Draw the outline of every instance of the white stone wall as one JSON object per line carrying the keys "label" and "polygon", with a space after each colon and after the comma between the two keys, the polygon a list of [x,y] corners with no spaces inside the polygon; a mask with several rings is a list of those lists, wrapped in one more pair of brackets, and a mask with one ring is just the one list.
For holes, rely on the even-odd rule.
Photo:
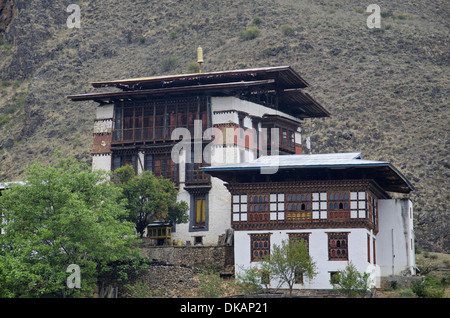
{"label": "white stone wall", "polygon": [[96,119],[112,119],[114,115],[114,106],[113,104],[109,104],[109,105],[98,106],[96,110]]}
{"label": "white stone wall", "polygon": [[[295,121],[299,121],[297,117],[292,116],[280,111],[271,108],[247,101],[234,97],[212,97],[211,99],[212,105],[211,109],[213,113],[216,111],[228,111],[233,110],[247,113],[252,116],[261,117],[266,114],[269,115],[278,115]],[[214,114],[212,123],[215,124],[228,122],[228,120],[234,120],[232,118],[228,118],[222,115],[215,118]],[[234,119],[236,121],[237,116]],[[245,126],[245,119],[244,124]]]}
{"label": "white stone wall", "polygon": [[415,260],[414,241],[413,218],[413,209],[412,202],[407,199],[391,199],[389,200],[379,200],[378,212],[379,214],[379,230],[376,241],[377,249],[377,264],[380,266],[381,274],[383,276],[410,274],[415,274]]}
{"label": "white stone wall", "polygon": [[111,155],[101,154],[103,155],[93,155],[92,162],[92,169],[95,170],[103,170],[110,171],[111,169]]}
{"label": "white stone wall", "polygon": [[[311,280],[304,276],[304,284],[295,284],[294,289],[331,289],[330,278],[330,273],[344,270],[350,260],[359,272],[371,272],[374,285],[380,282],[375,280],[377,275],[373,270],[374,266],[373,261],[373,252],[371,246],[370,253],[372,253],[368,263],[367,238],[369,234],[371,242],[373,238],[372,232],[366,229],[348,228],[337,228],[335,229],[316,229],[294,230],[243,231],[235,231],[235,272],[241,272],[248,267],[259,267],[260,263],[250,261],[251,252],[250,239],[250,234],[254,234],[271,233],[270,239],[271,251],[274,245],[281,245],[283,240],[288,240],[288,233],[310,233],[309,238],[309,249],[311,257],[316,264],[318,274]],[[328,259],[328,236],[327,232],[348,232],[348,253],[349,261],[332,261]],[[275,289],[278,285],[278,282],[273,279],[270,286]],[[281,288],[289,288],[286,285]]]}

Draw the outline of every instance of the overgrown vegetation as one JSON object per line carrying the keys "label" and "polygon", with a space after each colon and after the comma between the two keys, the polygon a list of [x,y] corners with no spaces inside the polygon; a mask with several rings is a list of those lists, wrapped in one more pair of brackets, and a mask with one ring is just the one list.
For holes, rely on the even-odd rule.
{"label": "overgrown vegetation", "polygon": [[131,165],[126,165],[114,171],[114,177],[118,186],[121,190],[121,194],[126,203],[127,214],[126,219],[134,223],[137,232],[142,238],[146,229],[148,224],[157,221],[175,224],[185,223],[189,220],[187,214],[188,208],[187,202],[182,201],[177,203],[177,196],[178,192],[175,187],[175,184],[168,179],[160,177],[156,177],[149,171],[144,171],[143,173],[136,175],[134,169]]}
{"label": "overgrown vegetation", "polygon": [[369,284],[369,275],[366,273],[362,273],[358,272],[355,266],[351,263],[343,270],[338,272],[330,278],[330,282],[333,286],[333,289],[338,292],[347,297],[351,298],[359,296],[362,297],[366,296],[370,289]]}
{"label": "overgrown vegetation", "polygon": [[[12,184],[9,190],[3,192],[0,198],[0,210],[5,222],[2,226],[5,234],[0,235],[0,297],[41,297],[45,296],[72,297],[91,296],[100,274],[116,269],[122,279],[126,279],[126,270],[130,269],[130,265],[141,258],[135,247],[134,224],[126,220],[126,201],[121,198],[121,189],[109,181],[108,174],[100,171],[93,171],[87,164],[71,159],[59,159],[57,164],[46,167],[37,162],[28,168],[24,184]],[[68,275],[66,271],[70,264],[78,265],[82,274],[82,284],[75,289],[67,285]],[[122,262],[128,264],[122,269],[115,264]]]}

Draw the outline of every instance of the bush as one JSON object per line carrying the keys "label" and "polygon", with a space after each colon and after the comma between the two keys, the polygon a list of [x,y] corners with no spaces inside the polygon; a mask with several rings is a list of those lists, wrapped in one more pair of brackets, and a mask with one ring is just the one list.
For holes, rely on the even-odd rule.
{"label": "bush", "polygon": [[250,40],[254,39],[259,36],[260,32],[260,29],[256,26],[251,26],[253,27],[249,27],[244,30],[240,32],[240,35],[241,39],[246,40]]}
{"label": "bush", "polygon": [[192,62],[188,64],[188,72],[191,73],[198,73],[200,69],[200,67],[198,63],[196,62]]}
{"label": "bush", "polygon": [[258,293],[263,292],[263,287],[261,286],[262,280],[262,271],[255,268],[248,268],[236,274],[236,284],[242,289],[244,293],[248,294],[249,293]]}
{"label": "bush", "polygon": [[220,277],[220,275],[213,270],[203,270],[199,275],[199,283],[202,296],[206,298],[215,298],[219,297],[223,294],[224,290],[222,286],[222,280]]}
{"label": "bush", "polygon": [[368,284],[369,277],[368,273],[359,273],[354,265],[350,261],[350,264],[343,270],[334,275],[330,282],[333,286],[333,289],[342,294],[348,297],[365,296],[369,291],[369,282]]}
{"label": "bush", "polygon": [[442,281],[435,277],[428,274],[424,279],[414,281],[411,286],[412,290],[418,297],[423,298],[441,298],[444,296],[444,292],[445,288],[442,284]]}
{"label": "bush", "polygon": [[161,63],[161,68],[163,72],[166,72],[171,70],[175,68],[178,62],[178,57],[176,56],[170,56],[172,57],[165,58]]}
{"label": "bush", "polygon": [[287,36],[291,36],[295,34],[295,30],[294,29],[291,25],[287,24],[281,26],[281,31],[283,35]]}
{"label": "bush", "polygon": [[262,23],[262,19],[258,16],[255,16],[253,19],[253,24],[256,25],[260,25]]}

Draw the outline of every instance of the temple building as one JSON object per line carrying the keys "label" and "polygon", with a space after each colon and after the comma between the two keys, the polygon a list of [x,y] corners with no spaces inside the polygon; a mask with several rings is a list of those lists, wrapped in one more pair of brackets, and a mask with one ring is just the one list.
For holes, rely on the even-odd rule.
{"label": "temple building", "polygon": [[98,103],[94,128],[93,169],[114,170],[125,165],[132,165],[137,174],[149,169],[155,175],[171,179],[179,191],[178,199],[189,203],[189,222],[185,224],[149,224],[149,236],[159,238],[161,242],[180,242],[185,245],[203,244],[208,245],[217,244],[220,237],[234,229],[235,271],[258,265],[259,258],[270,255],[271,246],[289,239],[303,239],[308,243],[310,254],[318,266],[318,275],[312,281],[299,277],[297,288],[331,288],[330,280],[336,272],[343,269],[351,262],[362,272],[370,271],[376,284],[379,277],[415,273],[412,203],[407,199],[392,199],[391,193],[407,194],[414,189],[407,179],[390,163],[363,159],[360,153],[302,154],[302,121],[309,118],[329,117],[329,113],[305,91],[310,85],[289,66],[250,69],[130,79],[91,83],[96,88],[116,88],[112,91],[68,96],[72,101],[94,101]]}
{"label": "temple building", "polygon": [[[343,269],[351,262],[359,272],[370,272],[373,284],[379,284],[381,277],[403,275],[411,275],[415,273],[413,218],[412,202],[407,199],[392,199],[388,192],[401,193],[409,193],[412,189],[410,183],[390,164],[386,162],[364,160],[360,153],[335,153],[331,154],[275,156],[263,156],[249,163],[230,164],[203,168],[206,172],[225,181],[231,196],[232,226],[235,231],[235,271],[241,271],[251,266],[257,266],[258,260],[270,254],[271,247],[275,244],[280,245],[283,240],[287,241],[300,239],[306,241],[311,256],[318,266],[318,275],[311,281],[299,276],[296,288],[328,289],[332,287],[330,280],[334,274]],[[268,166],[277,167],[277,172],[264,175],[260,173]]]}
{"label": "temple building", "polygon": [[[98,103],[96,119],[94,125],[93,169],[114,170],[124,165],[132,165],[137,173],[146,170],[152,171],[154,175],[172,179],[179,191],[178,198],[190,204],[189,223],[174,225],[171,235],[172,239],[190,244],[217,244],[219,236],[224,234],[231,226],[230,195],[223,181],[202,171],[200,167],[218,164],[248,162],[266,154],[301,154],[301,121],[306,118],[330,116],[328,112],[304,91],[309,84],[289,66],[239,70],[155,77],[92,83],[95,88],[115,87],[119,91],[68,96],[73,101],[94,101]],[[179,160],[174,160],[173,152],[182,145],[181,153],[177,151]]]}

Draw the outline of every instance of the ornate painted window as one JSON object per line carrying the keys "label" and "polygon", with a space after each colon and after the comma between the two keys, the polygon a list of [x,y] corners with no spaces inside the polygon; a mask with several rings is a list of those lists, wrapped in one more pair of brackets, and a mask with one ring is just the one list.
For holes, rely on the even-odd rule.
{"label": "ornate painted window", "polygon": [[329,218],[334,221],[340,221],[349,219],[350,199],[350,193],[346,191],[342,192],[327,192],[328,198],[328,204]]}
{"label": "ornate painted window", "polygon": [[248,221],[269,221],[269,195],[265,194],[257,194],[255,195],[248,195]]}
{"label": "ornate painted window", "polygon": [[286,204],[285,202],[286,210],[286,219],[292,221],[307,221],[311,220],[312,214],[312,193],[287,193],[286,196]]}
{"label": "ornate painted window", "polygon": [[309,251],[309,237],[311,233],[288,233],[290,243],[291,242],[296,242],[301,241],[305,242]]}
{"label": "ornate painted window", "polygon": [[328,248],[329,260],[348,260],[348,232],[335,232],[331,233],[328,233]]}
{"label": "ornate painted window", "polygon": [[269,233],[265,233],[263,234],[250,234],[251,248],[251,261],[259,261],[266,257],[270,255],[270,235]]}

